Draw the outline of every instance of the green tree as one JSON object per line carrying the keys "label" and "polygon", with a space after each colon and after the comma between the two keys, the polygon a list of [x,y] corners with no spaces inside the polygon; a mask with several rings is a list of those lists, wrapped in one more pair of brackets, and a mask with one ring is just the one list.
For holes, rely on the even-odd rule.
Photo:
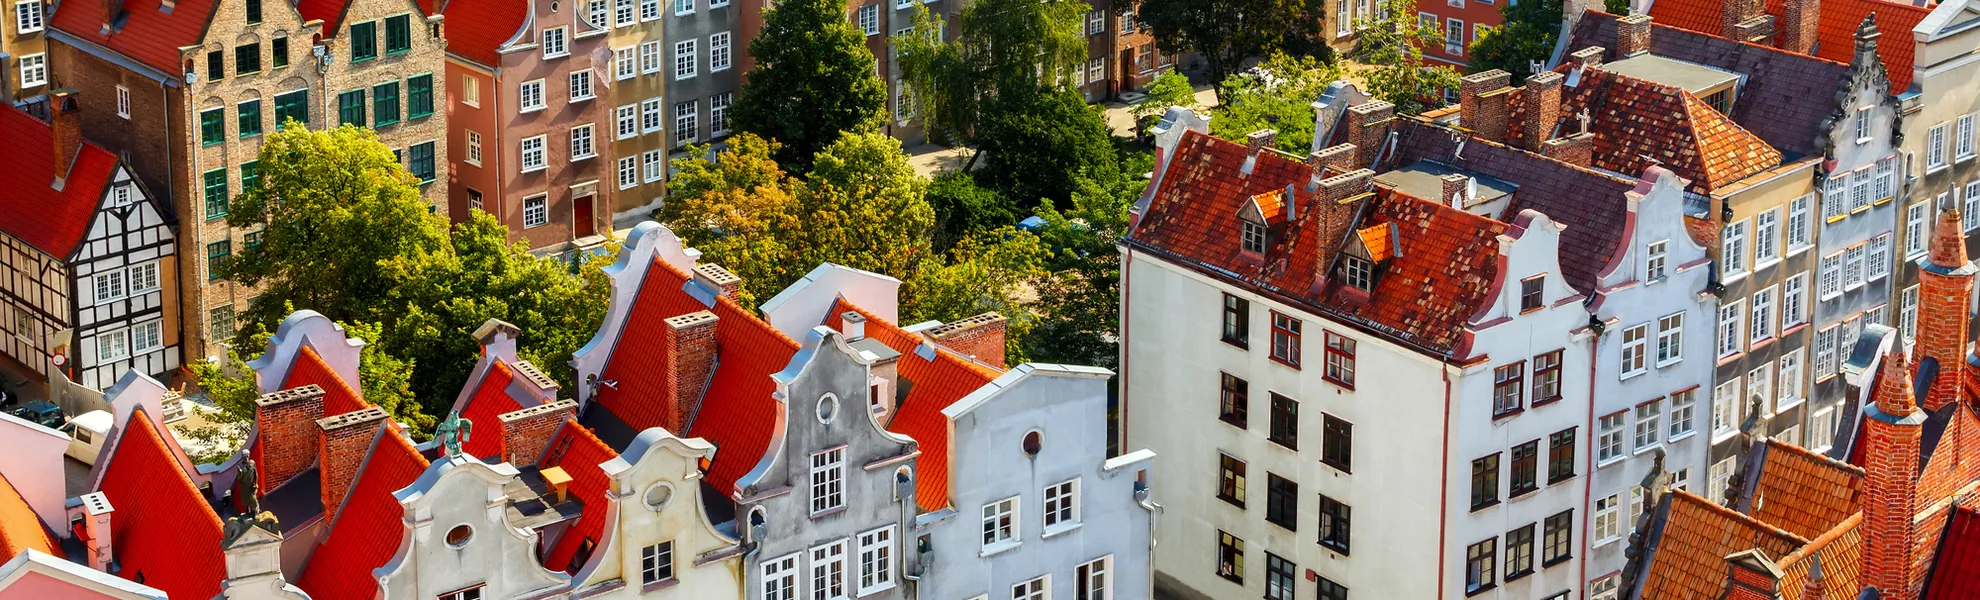
{"label": "green tree", "polygon": [[1027,359],[1025,342],[1036,318],[1027,302],[1031,284],[1045,275],[1044,265],[1050,253],[1036,236],[1010,227],[1002,227],[963,238],[946,257],[933,257],[924,262],[906,282],[902,308],[903,322],[934,320],[948,322],[987,312],[995,312],[1006,317],[1006,364],[1019,364]]}
{"label": "green tree", "polygon": [[1118,363],[1120,258],[1115,242],[1127,229],[1130,208],[1148,183],[1137,175],[1152,169],[1152,154],[1143,152],[1126,155],[1121,172],[1110,179],[1082,179],[1063,210],[1049,204],[1040,208],[1039,215],[1047,222],[1039,237],[1053,253],[1045,265],[1049,275],[1036,283],[1038,321],[1025,335],[1025,348],[1030,360],[1071,364],[1088,364],[1112,368]]}
{"label": "green tree", "polygon": [[1089,47],[1081,23],[1089,5],[1076,0],[973,0],[956,17],[954,41],[943,41],[933,33],[945,30],[944,24],[924,7],[917,8],[913,33],[893,37],[906,79],[930,128],[953,142],[966,142],[976,139],[985,108],[997,101],[1037,96],[1049,88],[1069,85],[1074,73],[1084,65]]}
{"label": "green tree", "polygon": [[[247,286],[258,286],[261,290],[241,316],[249,323],[272,324],[287,315],[289,306],[309,308],[337,320],[374,320],[388,305],[381,264],[397,258],[414,257],[445,251],[445,223],[431,212],[421,196],[418,182],[370,129],[345,126],[320,132],[293,126],[267,135],[258,156],[259,183],[233,198],[226,218],[230,226],[255,233],[222,269],[227,278]],[[243,328],[233,341],[244,344],[249,328]]]}
{"label": "green tree", "polygon": [[1313,56],[1322,62],[1333,63],[1333,52],[1322,40],[1322,27],[1326,25],[1324,3],[1319,0],[1141,0],[1138,17],[1152,29],[1158,44],[1165,53],[1174,54],[1193,51],[1204,57],[1210,81],[1222,81],[1236,73],[1246,58],[1282,51]]}
{"label": "green tree", "polygon": [[1194,88],[1185,75],[1173,70],[1160,72],[1144,90],[1147,97],[1132,107],[1131,112],[1135,120],[1137,134],[1147,135],[1148,129],[1158,122],[1171,108],[1178,107],[1194,110],[1200,109],[1196,101]]}
{"label": "green tree", "polygon": [[783,147],[776,155],[779,162],[800,172],[808,170],[812,156],[836,140],[843,131],[875,129],[885,116],[886,86],[875,71],[875,58],[865,45],[867,36],[848,21],[845,3],[834,0],[781,0],[765,13],[762,34],[750,44],[749,51],[756,61],[733,109],[737,129],[779,142]]}
{"label": "green tree", "polygon": [[1460,76],[1449,66],[1426,65],[1422,50],[1424,44],[1442,44],[1443,33],[1433,26],[1427,26],[1417,18],[1414,1],[1377,2],[1381,18],[1373,21],[1358,20],[1357,25],[1361,32],[1356,54],[1359,61],[1374,66],[1362,72],[1368,82],[1367,91],[1371,96],[1394,104],[1399,114],[1413,115],[1442,106],[1442,99],[1446,90],[1456,90]]}
{"label": "green tree", "polygon": [[1003,192],[1021,207],[1030,207],[1040,198],[1063,199],[1073,191],[1076,178],[1106,179],[1119,172],[1120,163],[1110,130],[1099,108],[1088,105],[1080,94],[1065,86],[1041,94],[1003,97],[983,106],[980,144],[988,158],[988,165],[977,174],[980,183]]}
{"label": "green tree", "polygon": [[978,185],[971,174],[958,171],[948,171],[937,175],[930,183],[926,196],[936,218],[933,245],[935,251],[946,253],[965,238],[1003,226],[1013,225],[1020,219],[1018,207],[1005,196],[995,190]]}
{"label": "green tree", "polygon": [[1512,75],[1512,85],[1519,86],[1532,74],[1531,64],[1536,61],[1544,63],[1550,59],[1562,19],[1564,0],[1530,0],[1517,3],[1506,2],[1498,9],[1503,19],[1502,26],[1489,29],[1477,38],[1470,47],[1469,71],[1474,73],[1497,69],[1505,70]]}
{"label": "green tree", "polygon": [[1253,69],[1225,80],[1223,84],[1223,103],[1212,109],[1211,130],[1216,137],[1242,142],[1249,133],[1264,129],[1274,129],[1278,132],[1276,144],[1279,149],[1303,155],[1310,151],[1316,117],[1312,104],[1338,76],[1336,70],[1309,57],[1295,57],[1280,53]]}

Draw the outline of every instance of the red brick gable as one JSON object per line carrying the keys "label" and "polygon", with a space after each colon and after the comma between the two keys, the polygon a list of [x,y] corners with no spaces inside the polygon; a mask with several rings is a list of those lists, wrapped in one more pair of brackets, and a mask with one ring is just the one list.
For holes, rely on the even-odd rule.
{"label": "red brick gable", "polygon": [[48,26],[87,42],[99,46],[175,77],[186,71],[180,63],[180,48],[199,45],[218,3],[213,0],[177,0],[169,10],[161,8],[165,0],[122,0],[124,19],[121,27],[103,34],[103,25],[111,20],[104,15],[106,2],[72,1],[58,3]]}
{"label": "red brick gable", "polygon": [[115,560],[123,566],[118,575],[166,592],[172,598],[213,598],[219,594],[226,575],[222,547],[223,523],[181,466],[172,447],[177,443],[156,428],[152,420],[141,411],[132,413],[116,436],[117,447],[103,456],[111,461],[103,475],[98,489],[112,505],[112,544]]}
{"label": "red brick gable", "polygon": [[[1885,0],[1821,0],[1818,16],[1817,39],[1814,55],[1821,58],[1846,63],[1852,61],[1855,46],[1854,35],[1864,19],[1874,13],[1879,30],[1887,33],[1878,39],[1878,56],[1885,65],[1893,94],[1902,93],[1910,86],[1916,46],[1910,32],[1930,12],[1932,8]],[[1656,0],[1649,11],[1654,22],[1714,36],[1722,34],[1722,2],[1715,0]],[[1785,0],[1767,0],[1765,12],[1775,17],[1777,24],[1784,23]],[[1775,47],[1783,36],[1777,35],[1773,38]]]}
{"label": "red brick gable", "polygon": [[418,453],[409,440],[388,425],[379,434],[347,499],[321,544],[311,556],[297,585],[314,600],[370,600],[381,594],[373,571],[391,561],[407,532],[403,507],[394,494],[414,482],[429,466],[429,461]]}
{"label": "red brick gable", "polygon": [[[1659,165],[1690,181],[1692,190],[1703,194],[1780,165],[1782,153],[1690,93],[1678,88],[1597,69],[1585,70],[1575,86],[1562,86],[1560,111],[1563,131],[1578,126],[1573,116],[1585,111],[1590,115],[1590,131],[1596,135],[1592,166],[1617,173],[1638,174],[1651,165]],[[1527,110],[1523,91],[1512,92],[1508,118],[1511,140],[1526,137],[1524,114]],[[1564,65],[1556,71],[1569,74],[1573,67]]]}
{"label": "red brick gable", "polygon": [[[116,157],[99,146],[86,142],[80,145],[72,166],[56,164],[52,131],[49,125],[17,109],[0,109],[0,138],[9,142],[0,146],[0,164],[6,164],[8,171],[4,192],[0,192],[0,231],[19,239],[57,259],[66,259],[84,238],[117,165]],[[68,176],[62,189],[56,190],[51,184],[67,169]]]}

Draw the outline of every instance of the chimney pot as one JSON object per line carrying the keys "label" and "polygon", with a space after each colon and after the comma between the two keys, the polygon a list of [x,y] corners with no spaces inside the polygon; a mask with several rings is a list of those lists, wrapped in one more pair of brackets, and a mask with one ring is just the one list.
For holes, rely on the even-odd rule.
{"label": "chimney pot", "polygon": [[1590,46],[1571,53],[1570,56],[1573,63],[1583,68],[1593,68],[1601,66],[1603,62],[1602,58],[1607,49],[1599,46]]}
{"label": "chimney pot", "polygon": [[1648,14],[1638,13],[1617,18],[1617,57],[1624,58],[1649,53],[1652,33],[1652,19]]}
{"label": "chimney pot", "polygon": [[1007,321],[1005,317],[993,312],[987,312],[929,329],[927,333],[930,340],[941,347],[1000,369],[1005,368],[1006,341],[1005,337]]}
{"label": "chimney pot", "polygon": [[1274,129],[1263,129],[1246,135],[1247,156],[1240,168],[1240,174],[1249,175],[1254,168],[1261,152],[1274,144],[1277,133]]}
{"label": "chimney pot", "polygon": [[1451,173],[1440,176],[1440,180],[1442,184],[1442,201],[1456,209],[1463,210],[1475,197],[1475,179],[1462,174]]}
{"label": "chimney pot", "polygon": [[1495,69],[1462,77],[1460,85],[1460,125],[1471,130],[1477,137],[1496,142],[1503,141],[1506,130],[1506,95],[1502,92],[1507,89],[1510,81],[1510,74],[1504,70]]}
{"label": "chimney pot", "polygon": [[735,300],[740,292],[742,280],[732,272],[718,264],[710,263],[703,263],[696,266],[693,270],[694,280],[718,291],[720,296]]}
{"label": "chimney pot", "polygon": [[503,442],[502,459],[512,465],[520,467],[537,464],[555,435],[566,422],[574,418],[577,406],[574,401],[566,399],[498,415],[496,424],[500,429],[499,434]]}
{"label": "chimney pot", "polygon": [[75,533],[84,543],[90,568],[104,572],[112,572],[115,564],[114,557],[112,519],[114,510],[106,496],[100,491],[77,497],[77,504],[68,508],[69,518]]}
{"label": "chimney pot", "polygon": [[842,333],[848,341],[858,341],[865,338],[865,329],[866,321],[865,317],[855,311],[846,311],[841,314],[842,326]]}

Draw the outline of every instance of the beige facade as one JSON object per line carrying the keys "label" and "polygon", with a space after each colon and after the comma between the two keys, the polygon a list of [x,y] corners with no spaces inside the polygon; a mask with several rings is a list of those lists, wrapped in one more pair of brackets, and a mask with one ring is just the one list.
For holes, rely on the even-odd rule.
{"label": "beige facade", "polygon": [[48,90],[49,60],[45,35],[48,14],[52,10],[41,0],[19,0],[4,3],[0,10],[6,21],[0,28],[0,52],[5,52],[4,80],[0,85],[6,100],[21,102],[43,95]]}
{"label": "beige facade", "polygon": [[[614,210],[621,213],[644,212],[657,208],[666,193],[666,160],[673,134],[666,122],[674,110],[666,101],[667,84],[675,67],[673,62],[660,63],[660,56],[670,56],[663,34],[668,19],[660,18],[611,22],[605,14],[606,0],[594,0],[592,14],[599,16],[607,46],[613,49],[615,57],[610,71],[599,69],[593,73],[599,85],[595,92],[612,110],[609,122],[597,126],[609,144],[610,171],[600,177],[615,191]],[[705,49],[709,57],[696,66],[715,75],[716,66],[725,68],[736,50],[731,47]],[[647,65],[638,63],[650,54],[653,73],[646,73]],[[719,50],[727,53],[718,59],[714,53]],[[621,61],[618,56],[639,58]],[[599,35],[592,31],[579,35]]]}
{"label": "beige facade", "polygon": [[449,217],[446,165],[447,149],[447,114],[441,107],[446,52],[439,16],[425,16],[414,0],[307,1],[303,6],[341,4],[341,11],[312,17],[324,19],[322,78],[314,98],[325,118],[324,127],[348,124],[373,128],[382,142],[399,154],[402,164],[422,180],[422,196],[439,216]]}

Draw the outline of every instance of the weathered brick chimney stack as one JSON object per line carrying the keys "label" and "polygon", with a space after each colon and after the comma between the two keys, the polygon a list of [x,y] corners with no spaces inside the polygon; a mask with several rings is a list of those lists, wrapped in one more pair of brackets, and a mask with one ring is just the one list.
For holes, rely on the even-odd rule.
{"label": "weathered brick chimney stack", "polygon": [[1921,437],[1926,415],[1916,407],[1908,362],[1901,344],[1893,344],[1882,360],[1872,404],[1864,409],[1865,435],[1863,495],[1861,584],[1874,585],[1881,591],[1880,600],[1916,600],[1919,584],[1913,558],[1919,534],[1914,518],[1917,511],[1917,475],[1919,471]]}
{"label": "weathered brick chimney stack", "polygon": [[1773,17],[1764,13],[1762,9],[1764,0],[1725,0],[1722,6],[1722,36],[1732,40],[1751,42],[1761,42],[1773,34]]}
{"label": "weathered brick chimney stack", "polygon": [[1820,6],[1820,0],[1785,0],[1784,7],[1781,48],[1786,51],[1810,55],[1817,40]]}
{"label": "weathered brick chimney stack", "polygon": [[325,389],[312,384],[262,395],[256,399],[256,427],[255,442],[259,450],[258,469],[260,476],[259,493],[267,494],[316,462],[319,456],[316,422],[323,417]]}
{"label": "weathered brick chimney stack", "polygon": [[574,418],[577,406],[574,401],[565,399],[499,415],[498,419],[503,446],[501,460],[519,467],[537,464],[553,437],[567,420]]}
{"label": "weathered brick chimney stack", "polygon": [[50,123],[52,135],[57,189],[62,187],[75,160],[83,140],[80,130],[80,110],[74,90],[65,88],[50,91]]}
{"label": "weathered brick chimney stack", "polygon": [[700,263],[693,270],[693,279],[717,291],[720,296],[735,300],[740,292],[742,281],[739,276],[718,264],[712,263]]}
{"label": "weathered brick chimney stack", "polygon": [[1530,152],[1543,153],[1545,142],[1551,138],[1560,115],[1562,86],[1565,77],[1557,72],[1544,71],[1528,77],[1522,96],[1525,110],[1521,146]]}
{"label": "weathered brick chimney stack", "polygon": [[660,350],[667,354],[665,364],[670,370],[666,377],[665,396],[657,401],[667,402],[672,413],[665,426],[670,431],[681,432],[686,430],[696,414],[716,365],[718,339],[717,334],[718,316],[708,310],[667,318]]}
{"label": "weathered brick chimney stack", "polygon": [[324,508],[324,522],[332,522],[355,479],[359,469],[377,437],[389,424],[388,414],[377,406],[317,420],[320,451],[319,467],[321,479],[321,501]]}
{"label": "weathered brick chimney stack", "polygon": [[1355,146],[1356,152],[1352,167],[1357,168],[1371,167],[1386,146],[1387,138],[1394,127],[1395,106],[1387,101],[1376,100],[1353,106],[1347,110],[1346,123],[1348,130],[1347,143]]}
{"label": "weathered brick chimney stack", "polygon": [[1436,200],[1458,210],[1463,210],[1476,196],[1476,182],[1474,178],[1459,173],[1449,173],[1439,177],[1441,184],[1442,196]]}
{"label": "weathered brick chimney stack", "polygon": [[1316,227],[1316,239],[1324,241],[1314,249],[1320,254],[1315,263],[1311,290],[1317,293],[1323,289],[1331,274],[1329,270],[1344,238],[1351,227],[1359,205],[1370,197],[1371,183],[1375,172],[1365,167],[1321,180],[1319,186],[1319,196],[1314,202],[1312,216],[1307,217],[1306,227]]}
{"label": "weathered brick chimney stack", "polygon": [[1007,320],[1001,314],[986,312],[932,328],[927,331],[928,338],[938,345],[951,351],[994,366],[1000,369],[1005,368],[1005,339]]}
{"label": "weathered brick chimney stack", "polygon": [[1616,54],[1618,58],[1626,58],[1648,53],[1650,49],[1652,30],[1652,21],[1650,15],[1638,13],[1625,16],[1617,19]]}
{"label": "weathered brick chimney stack", "polygon": [[1724,593],[1719,597],[1723,600],[1774,600],[1779,597],[1776,593],[1782,573],[1777,565],[1757,551],[1747,550],[1727,556],[1728,585]]}
{"label": "weathered brick chimney stack", "polygon": [[1920,279],[1915,352],[1920,361],[1935,360],[1940,374],[1923,393],[1922,405],[1926,411],[1934,411],[1958,399],[1960,382],[1959,370],[1963,368],[1970,317],[1968,311],[1975,275],[1980,268],[1969,262],[1965,247],[1961,215],[1957,209],[1948,208],[1940,212],[1929,239],[1928,254],[1917,261]]}
{"label": "weathered brick chimney stack", "polygon": [[1471,130],[1476,137],[1490,141],[1503,143],[1506,137],[1508,122],[1508,104],[1513,88],[1509,87],[1510,74],[1504,70],[1495,69],[1462,77],[1460,87],[1460,125]]}
{"label": "weathered brick chimney stack", "polygon": [[1261,153],[1275,145],[1277,132],[1273,129],[1263,129],[1247,134],[1246,139],[1247,153],[1246,158],[1240,168],[1240,173],[1247,176],[1252,172]]}

